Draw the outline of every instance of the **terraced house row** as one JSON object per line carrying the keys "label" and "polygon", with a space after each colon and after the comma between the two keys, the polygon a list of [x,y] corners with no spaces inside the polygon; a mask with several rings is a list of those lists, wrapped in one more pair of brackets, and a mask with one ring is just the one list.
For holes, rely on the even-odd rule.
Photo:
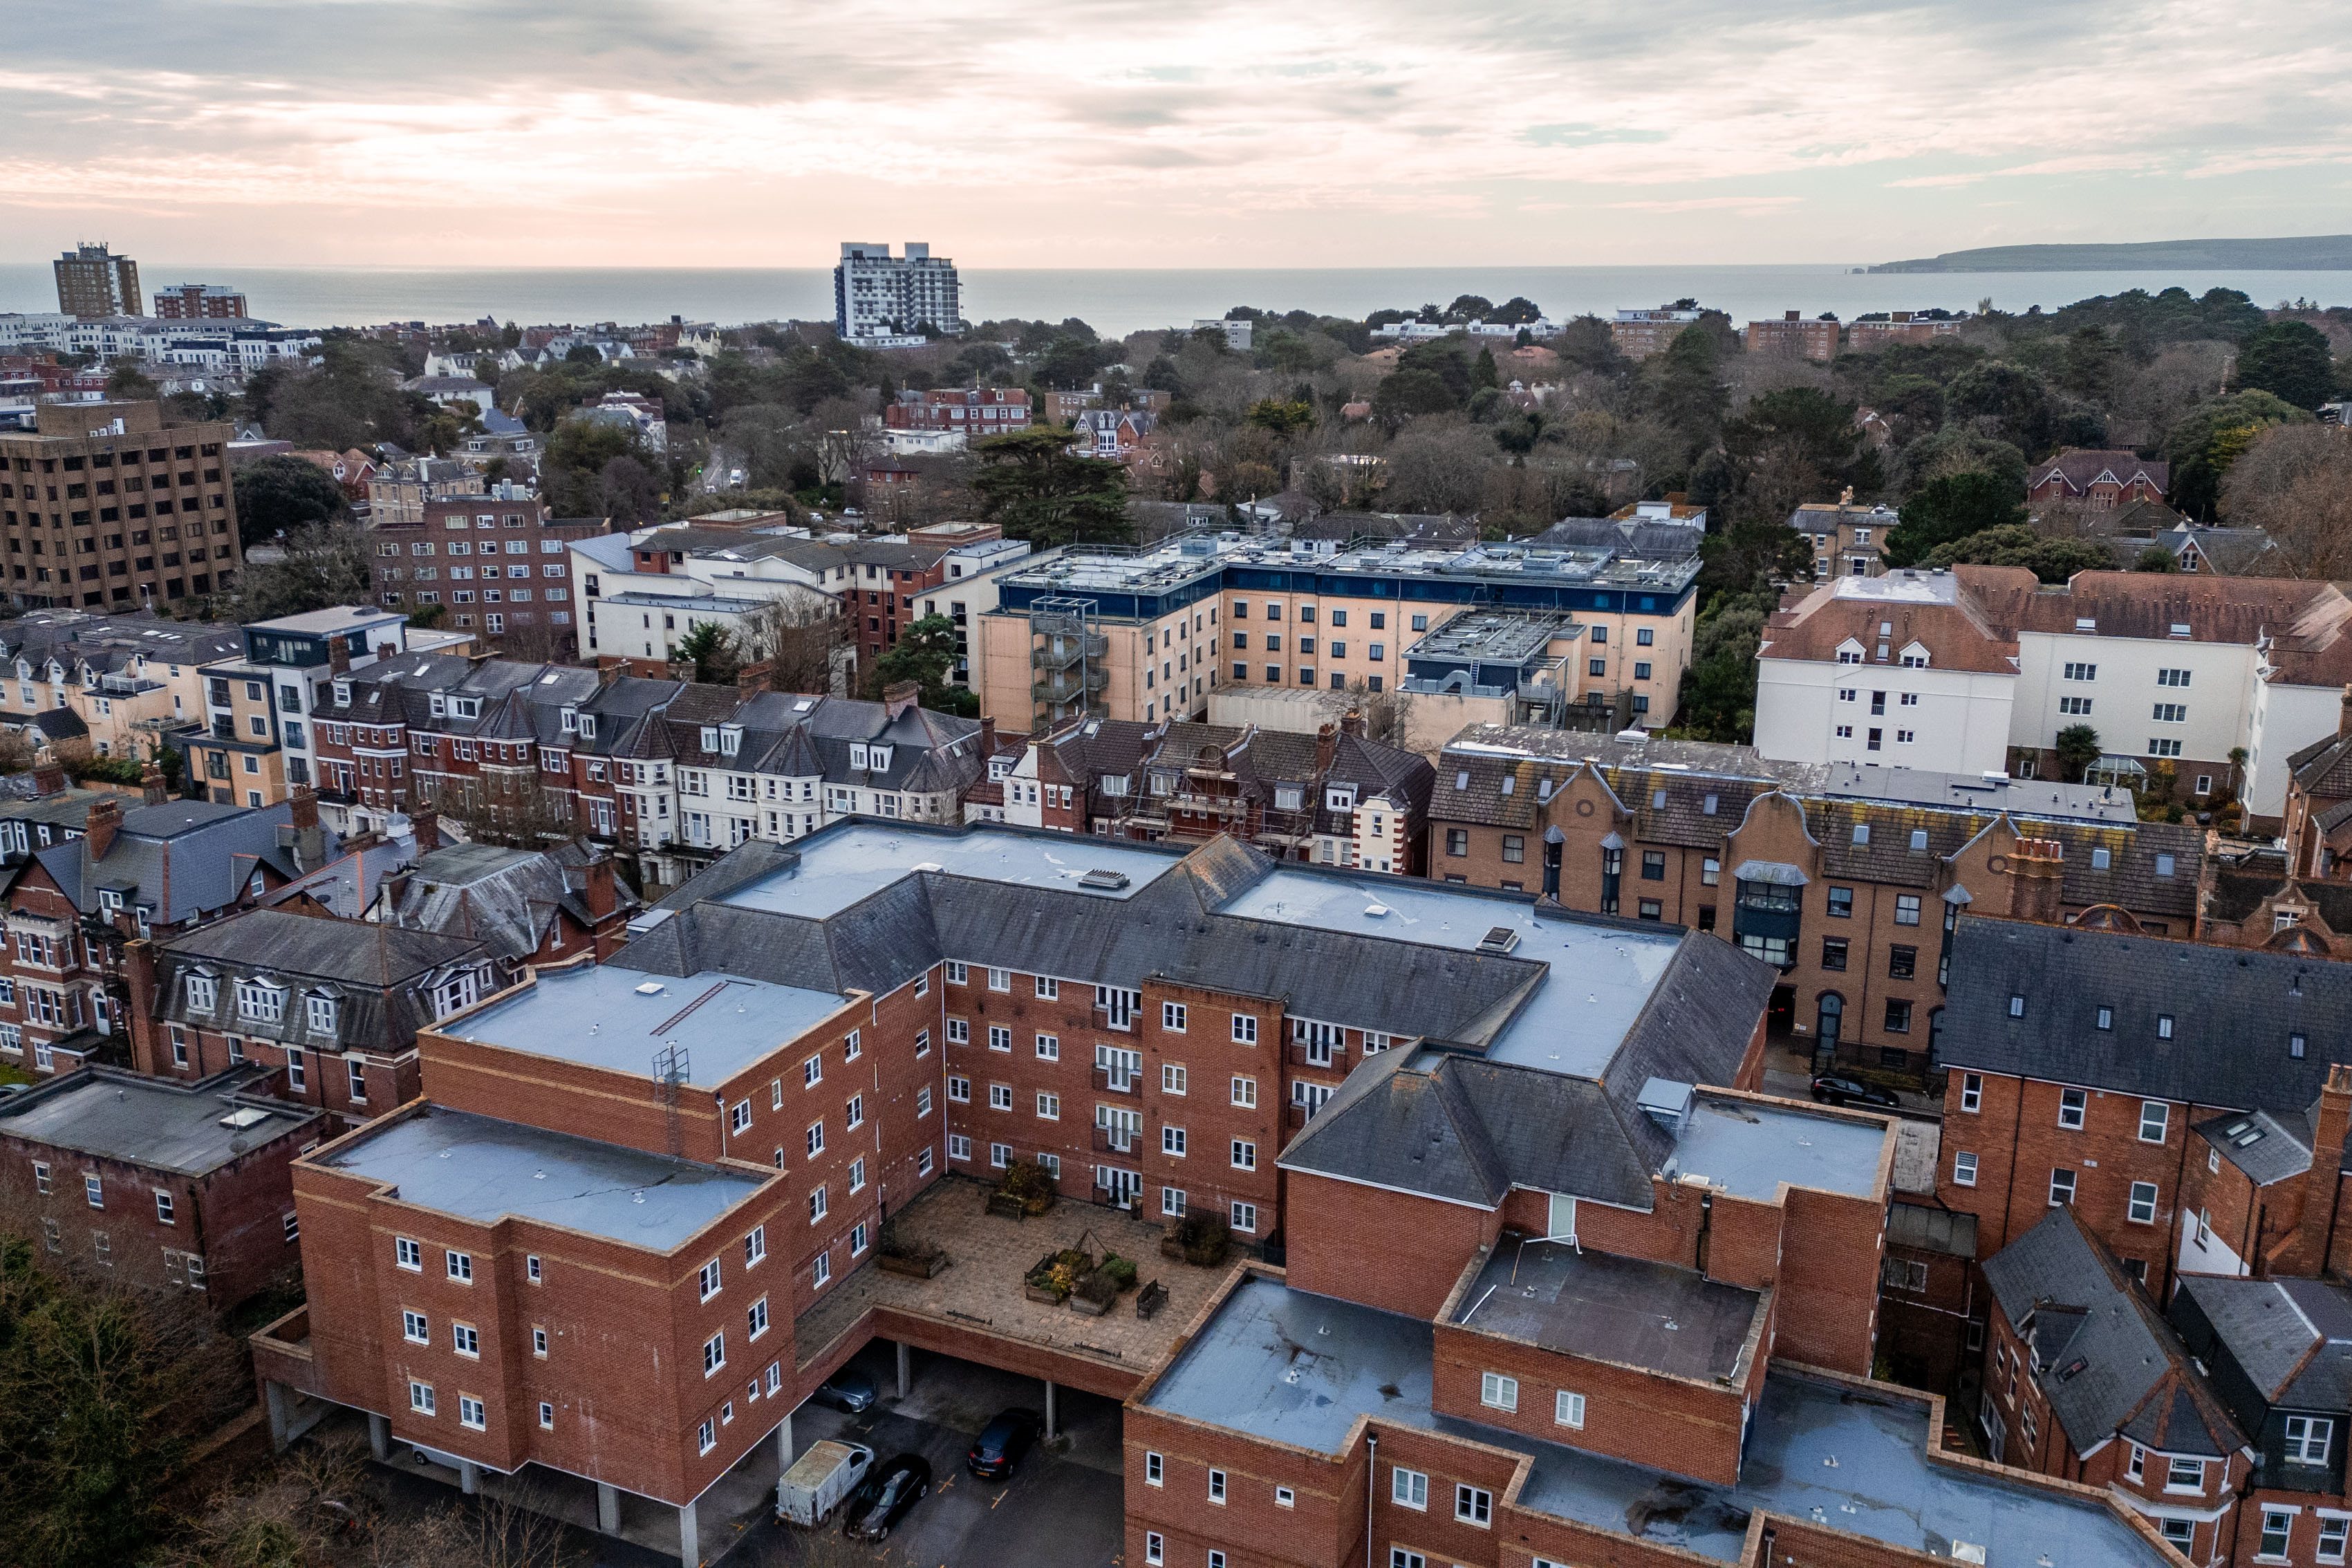
{"label": "terraced house row", "polygon": [[[648,911],[608,962],[548,967],[417,1032],[418,1095],[296,1161],[292,1186],[310,1303],[256,1337],[255,1358],[281,1436],[337,1405],[366,1411],[380,1451],[411,1444],[464,1477],[537,1467],[594,1482],[604,1528],[648,1502],[677,1510],[684,1559],[701,1556],[699,1499],[730,1468],[789,1464],[793,1408],[871,1339],[950,1353],[1125,1399],[1127,1562],[1182,1568],[1281,1564],[1674,1565],[1979,1561],[1997,1568],[2184,1563],[2157,1527],[2104,1492],[1943,1453],[1940,1400],[1872,1382],[1877,1269],[1897,1140],[1885,1120],[1758,1094],[1771,968],[1699,932],[1556,910],[1519,895],[1278,860],[1225,836],[1188,848],[1015,829],[856,822],[738,848]],[[1213,1211],[1247,1255],[1169,1318],[1068,1333],[1069,1318],[1010,1300],[960,1312],[936,1291],[994,1268],[961,1196],[1018,1160],[1040,1164],[1065,1197],[1162,1220]],[[954,1269],[929,1286],[877,1266],[885,1234],[966,1212]]]}

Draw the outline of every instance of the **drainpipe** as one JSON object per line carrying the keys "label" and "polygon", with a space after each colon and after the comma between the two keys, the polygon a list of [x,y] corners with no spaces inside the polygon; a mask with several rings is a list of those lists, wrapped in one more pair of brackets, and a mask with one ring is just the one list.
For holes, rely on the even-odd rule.
{"label": "drainpipe", "polygon": [[1368,1456],[1366,1516],[1366,1536],[1364,1549],[1365,1568],[1372,1568],[1374,1490],[1377,1478],[1377,1436],[1367,1434]]}
{"label": "drainpipe", "polygon": [[1701,1215],[1696,1247],[1695,1268],[1702,1277],[1706,1277],[1711,1227],[1712,1191],[1702,1192],[1700,1199]]}

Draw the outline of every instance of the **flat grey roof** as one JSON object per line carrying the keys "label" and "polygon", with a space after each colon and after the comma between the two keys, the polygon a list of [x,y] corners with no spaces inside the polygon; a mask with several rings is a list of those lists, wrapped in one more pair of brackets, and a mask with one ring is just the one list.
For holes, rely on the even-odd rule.
{"label": "flat grey roof", "polygon": [[1239,1286],[1148,1393],[1147,1406],[1325,1454],[1339,1452],[1359,1416],[1369,1413],[1382,1420],[1428,1426],[1432,1394],[1433,1328],[1424,1321],[1295,1289],[1265,1277],[1253,1276]]}
{"label": "flat grey roof", "polygon": [[674,1249],[759,1190],[764,1178],[431,1105],[319,1157],[320,1163],[394,1187],[400,1200],[480,1224],[512,1215],[662,1252]]}
{"label": "flat grey roof", "polygon": [[847,1004],[845,995],[711,972],[678,978],[603,964],[539,972],[535,984],[520,994],[442,1028],[450,1037],[651,1078],[655,1055],[673,1040],[688,1055],[687,1082],[713,1089],[765,1055],[779,1049]]}
{"label": "flat grey roof", "polygon": [[1538,917],[1531,900],[1478,894],[1412,879],[1376,876],[1352,878],[1278,868],[1222,908],[1220,912],[1318,929],[1387,937],[1461,950],[1474,950],[1495,926],[1508,927],[1519,934],[1509,956],[1547,963],[1552,971],[1496,1040],[1487,1059],[1597,1079],[1650,999],[1684,938],[1678,931],[1642,931],[1578,917]]}
{"label": "flat grey roof", "polygon": [[1856,1196],[1873,1194],[1889,1131],[1880,1126],[1701,1092],[1676,1145],[1674,1157],[1678,1173],[1703,1175],[1740,1198],[1772,1201],[1782,1183]]}
{"label": "flat grey roof", "polygon": [[[1988,1568],[2114,1568],[2157,1563],[2160,1556],[2104,1506],[1932,1461],[1927,1405],[1785,1373],[1774,1373],[1758,1405],[1740,1484],[1725,1488],[1685,1480],[1623,1462],[1556,1446],[1500,1441],[1537,1458],[1519,1500],[1533,1510],[1728,1562],[1739,1559],[1751,1511],[1765,1509],[1907,1551],[1950,1557],[1955,1540],[1986,1549]],[[1486,1434],[1486,1427],[1448,1422],[1447,1428]]]}
{"label": "flat grey roof", "polygon": [[1533,1240],[1523,1245],[1508,1236],[1498,1244],[1452,1320],[1455,1324],[1548,1349],[1696,1381],[1732,1377],[1762,1300],[1762,1293],[1710,1280],[1696,1273],[1656,1262],[1583,1250],[1567,1243]]}
{"label": "flat grey roof", "polygon": [[[216,1079],[194,1087],[103,1069],[67,1078],[0,1104],[0,1133],[59,1149],[200,1177],[226,1165],[244,1152],[311,1122],[320,1113],[301,1106],[247,1107],[231,1103],[235,1089],[257,1075],[241,1075],[236,1084]],[[240,1127],[222,1124],[234,1112],[242,1112]]]}
{"label": "flat grey roof", "polygon": [[1123,900],[1181,864],[1181,849],[1152,847],[1088,837],[1038,837],[998,831],[944,836],[915,833],[872,824],[849,824],[797,845],[798,864],[726,894],[719,902],[816,919],[826,919],[923,866],[970,879],[1027,886],[1075,889],[1078,879],[1095,868],[1119,871],[1130,879],[1127,889],[1091,896]]}

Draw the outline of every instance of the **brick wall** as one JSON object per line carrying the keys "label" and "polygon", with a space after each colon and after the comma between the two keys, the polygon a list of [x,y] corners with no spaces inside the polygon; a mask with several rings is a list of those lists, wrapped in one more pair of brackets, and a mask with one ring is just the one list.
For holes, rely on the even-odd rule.
{"label": "brick wall", "polygon": [[1287,1280],[1295,1289],[1358,1301],[1422,1319],[1434,1318],[1474,1254],[1496,1237],[1499,1213],[1341,1181],[1304,1172],[1291,1172],[1287,1186]]}

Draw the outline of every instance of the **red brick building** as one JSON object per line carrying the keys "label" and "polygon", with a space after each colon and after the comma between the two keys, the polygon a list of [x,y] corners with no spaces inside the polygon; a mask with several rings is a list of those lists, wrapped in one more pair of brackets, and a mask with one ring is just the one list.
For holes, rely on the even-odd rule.
{"label": "red brick building", "polygon": [[1799,310],[1790,310],[1779,320],[1750,321],[1743,333],[1745,353],[1826,362],[1837,356],[1841,327],[1834,314],[1808,321]]}
{"label": "red brick building", "polygon": [[37,1247],[34,1258],[153,1289],[201,1293],[221,1313],[292,1278],[299,1264],[290,1170],[293,1161],[331,1133],[322,1115],[267,1097],[257,1071],[243,1068],[178,1085],[105,1068],[73,1072],[0,1104],[0,1199]]}
{"label": "red brick building", "polygon": [[2162,502],[2168,482],[2168,464],[2160,459],[2145,459],[2127,450],[2069,449],[2032,469],[2028,476],[2028,504],[2039,506],[2068,505],[2092,510],[2110,510],[2138,501]]}
{"label": "red brick building", "polygon": [[607,519],[552,519],[543,502],[514,487],[499,486],[490,493],[429,496],[408,515],[378,518],[370,526],[378,603],[413,614],[442,605],[449,626],[495,638],[529,633],[566,649],[572,645],[573,618],[578,608],[570,580],[570,544],[610,531]]}
{"label": "red brick building", "polygon": [[976,389],[904,390],[883,408],[885,428],[955,432],[974,439],[1026,429],[1033,420],[1029,392],[1014,386]]}

